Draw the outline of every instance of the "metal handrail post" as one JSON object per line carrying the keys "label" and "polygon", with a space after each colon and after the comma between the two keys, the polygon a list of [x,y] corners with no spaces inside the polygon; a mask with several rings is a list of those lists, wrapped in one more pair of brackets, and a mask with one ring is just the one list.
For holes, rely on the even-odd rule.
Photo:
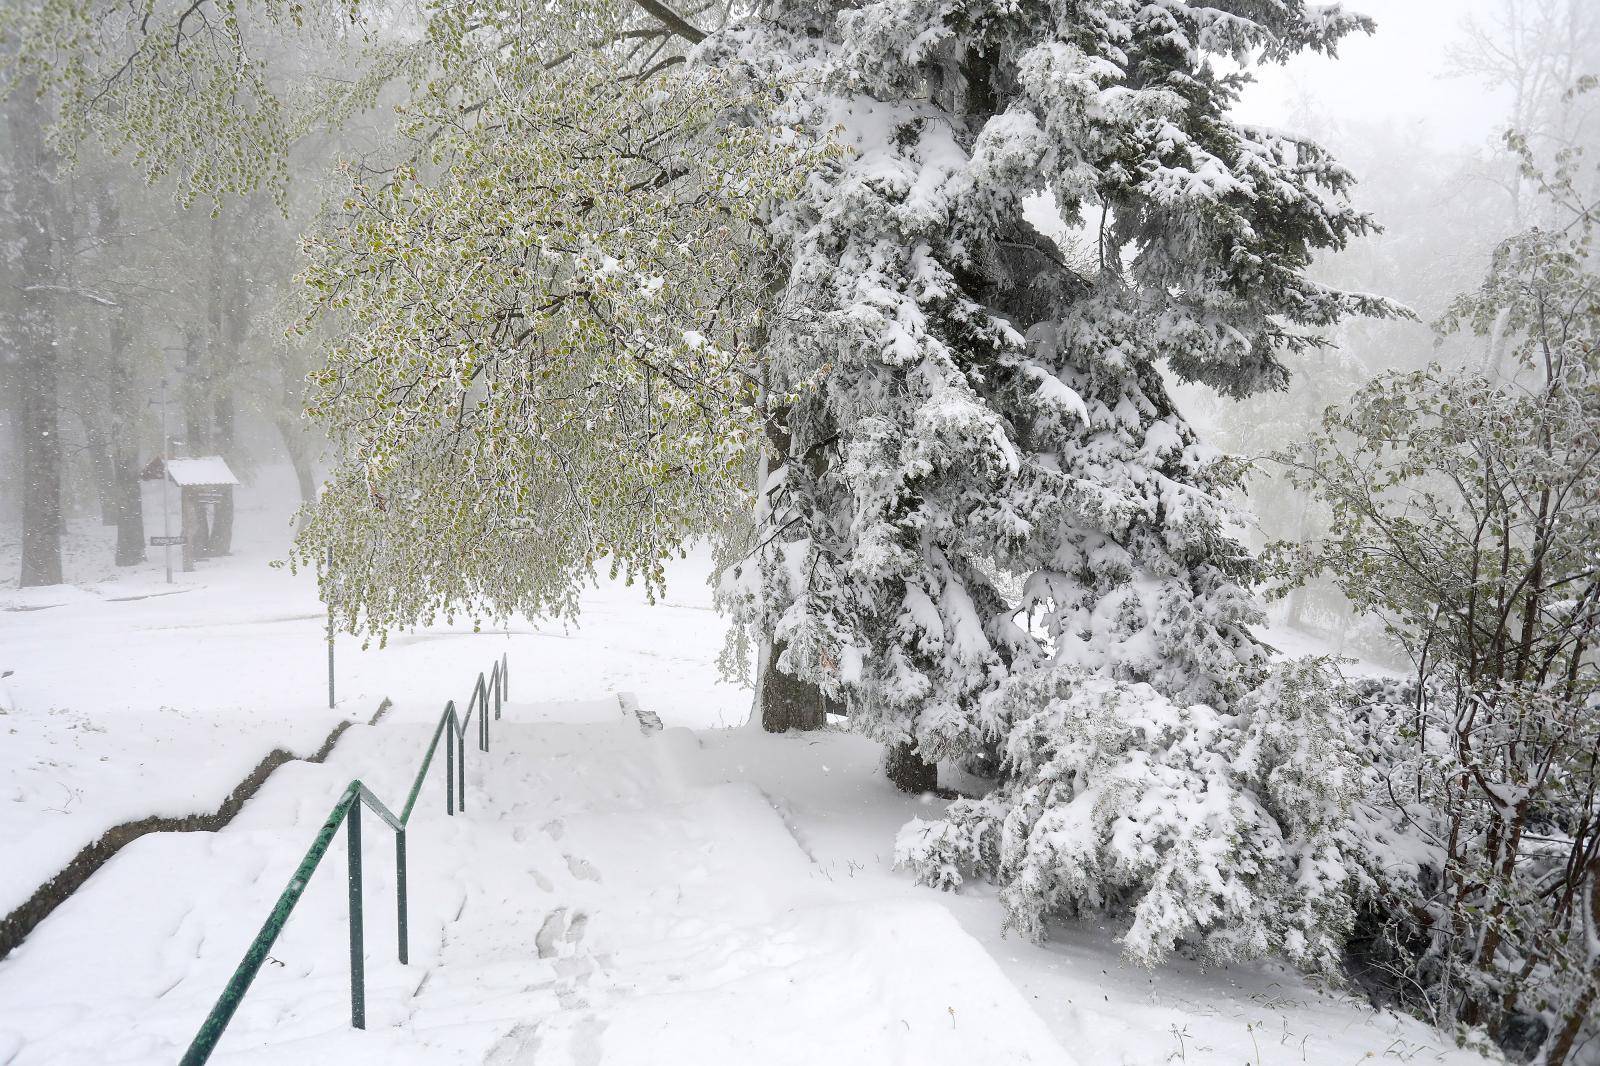
{"label": "metal handrail post", "polygon": [[458,791],[457,802],[457,811],[465,813],[466,757],[465,726],[463,722],[463,727],[457,748],[457,756],[459,760],[456,782]]}
{"label": "metal handrail post", "polygon": [[480,672],[478,681],[474,691],[474,697],[480,709],[480,716],[478,734],[479,750],[488,752],[488,705],[487,686],[484,680],[484,675]]}
{"label": "metal handrail post", "polygon": [[346,818],[350,972],[351,990],[351,1025],[357,1029],[365,1029],[363,900],[362,896],[361,805],[359,801],[350,805]]}
{"label": "metal handrail post", "polygon": [[397,945],[398,961],[403,965],[408,964],[408,907],[406,833],[403,828],[395,831],[397,927]]}
{"label": "metal handrail post", "polygon": [[305,890],[311,876],[330,844],[346,814],[348,804],[355,803],[359,785],[353,781],[331,812],[264,923],[181,1059],[180,1066],[199,1066],[207,1061],[249,987],[267,958],[290,913]]}
{"label": "metal handrail post", "polygon": [[446,783],[447,815],[455,816],[455,781],[457,761],[456,756],[456,736],[454,711],[452,707],[447,716],[446,737]]}

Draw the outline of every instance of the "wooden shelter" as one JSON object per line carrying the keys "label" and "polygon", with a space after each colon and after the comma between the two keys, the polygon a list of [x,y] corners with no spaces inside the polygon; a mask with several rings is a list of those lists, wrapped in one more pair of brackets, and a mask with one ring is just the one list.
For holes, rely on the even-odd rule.
{"label": "wooden shelter", "polygon": [[233,487],[240,483],[221,456],[155,459],[145,469],[141,477],[146,480],[160,480],[164,477],[180,491],[181,534],[183,551],[182,562],[183,570],[192,571],[195,559],[229,554],[231,546],[233,503]]}

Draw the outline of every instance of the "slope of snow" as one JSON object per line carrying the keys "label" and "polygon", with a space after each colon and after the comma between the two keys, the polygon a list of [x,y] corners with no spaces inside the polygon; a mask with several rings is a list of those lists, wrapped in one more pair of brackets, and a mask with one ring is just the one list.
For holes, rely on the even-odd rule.
{"label": "slope of snow", "polygon": [[[73,584],[0,592],[0,671],[14,671],[0,686],[0,916],[13,909],[109,827],[150,815],[178,816],[214,811],[234,786],[274,748],[309,755],[340,720],[367,722],[383,698],[433,708],[468,695],[473,678],[504,651],[515,660],[514,683],[542,699],[582,699],[622,688],[650,692],[650,705],[678,722],[701,725],[740,722],[748,707],[748,693],[716,681],[712,664],[725,628],[711,608],[703,558],[673,567],[670,601],[648,610],[639,590],[606,583],[586,598],[584,624],[572,630],[517,619],[504,629],[474,633],[469,624],[439,625],[397,636],[382,650],[346,637],[336,640],[337,706],[327,709],[325,619],[312,576],[271,567],[284,553],[292,505],[284,493],[286,473],[269,470],[257,486],[238,489],[234,555],[205,561],[167,586],[159,547],[142,566],[120,569],[110,565],[113,531],[94,525],[75,528],[66,563]],[[147,515],[159,515],[159,491],[147,487]],[[11,545],[0,545],[0,558],[16,558]]]}
{"label": "slope of snow", "polygon": [[[703,781],[691,758],[697,741],[646,736],[615,702],[510,708],[488,757],[473,751],[467,816],[447,821],[430,787],[409,838],[412,963],[403,969],[393,960],[389,834],[366,822],[368,1031],[347,1029],[342,855],[331,853],[214,1059],[219,1062],[590,1063],[641,1064],[880,1062],[1074,1063],[987,953],[934,897],[904,892],[865,900],[814,863],[761,791],[750,783]],[[0,1050],[14,1063],[170,1063],[180,1052],[344,782],[357,770],[384,795],[397,796],[427,727],[400,723],[352,730],[328,766],[293,765],[220,834],[159,834],[134,843],[0,966]],[[525,724],[547,714],[569,720]]]}
{"label": "slope of snow", "polygon": [[[749,694],[715,680],[722,623],[710,610],[703,557],[674,568],[667,603],[650,607],[636,591],[605,584],[587,597],[584,627],[572,631],[518,620],[498,633],[440,626],[398,637],[382,650],[338,642],[339,707],[325,708],[323,630],[313,582],[268,568],[285,515],[253,504],[241,489],[238,554],[203,564],[169,596],[158,563],[114,574],[92,536],[76,543],[75,585],[0,595],[0,669],[14,669],[0,721],[0,901],[19,898],[111,823],[150,814],[209,810],[274,745],[309,751],[337,720],[365,721],[384,694],[397,704],[380,726],[352,726],[325,765],[286,764],[223,833],[153,834],[128,846],[0,965],[0,1064],[170,1063],[185,1046],[345,784],[358,775],[388,801],[402,799],[444,699],[465,700],[477,671],[508,652],[514,698],[487,757],[471,751],[467,815],[443,817],[441,767],[426,784],[410,840],[411,966],[394,960],[393,842],[375,817],[365,818],[368,1030],[349,1030],[343,839],[336,841],[213,1062],[656,1064],[785,1063],[1056,1064],[1483,1062],[1424,1028],[1270,965],[1204,970],[1180,961],[1151,972],[1123,963],[1111,932],[1080,925],[1055,927],[1044,946],[1001,936],[999,906],[983,885],[949,896],[918,888],[889,866],[894,831],[912,815],[937,813],[938,801],[899,795],[881,777],[878,746],[840,731],[774,737],[740,728]],[[643,731],[621,689],[667,724],[664,732]]]}
{"label": "slope of snow", "polygon": [[936,899],[986,950],[1062,1044],[1087,1065],[1148,1066],[1177,1062],[1215,1066],[1304,1063],[1327,1064],[1392,1060],[1481,1066],[1486,1060],[1409,1017],[1376,1010],[1351,994],[1315,986],[1290,968],[1269,964],[1205,968],[1178,958],[1153,971],[1123,960],[1112,930],[1085,923],[1054,923],[1044,945],[1003,934],[1000,906],[989,886],[967,886],[955,895],[915,887],[890,865],[894,832],[911,817],[933,817],[943,802],[900,794],[882,777],[879,746],[844,732],[773,736],[743,729],[707,731],[669,730],[662,739],[694,754],[683,759],[694,781],[745,781],[763,790],[813,860],[819,873],[863,900]]}
{"label": "slope of snow", "polygon": [[[337,841],[227,1035],[214,1062],[648,1064],[819,1063],[1338,1063],[1392,1058],[1461,1064],[1483,1061],[1451,1048],[1416,1022],[1379,1013],[1270,965],[1205,972],[1180,964],[1149,972],[1123,964],[1105,932],[1073,927],[1043,947],[1000,937],[998,907],[986,891],[950,897],[914,887],[887,867],[892,829],[928,802],[896,794],[880,777],[875,746],[842,732],[772,737],[748,729],[647,732],[614,700],[509,707],[488,756],[471,751],[467,815],[446,820],[436,766],[410,834],[411,965],[394,961],[390,834],[366,818],[368,1030],[348,1029],[343,844]],[[38,1064],[171,1062],[190,1037],[343,785],[358,774],[383,797],[401,797],[428,735],[427,711],[415,707],[376,727],[353,727],[326,766],[286,765],[229,829],[217,834],[157,834],[132,844],[0,966],[0,1062]]]}

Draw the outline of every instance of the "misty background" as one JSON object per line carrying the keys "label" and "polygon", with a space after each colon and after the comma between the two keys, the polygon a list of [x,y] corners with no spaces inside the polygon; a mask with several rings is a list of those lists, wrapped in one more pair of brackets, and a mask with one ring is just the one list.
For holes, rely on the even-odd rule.
{"label": "misty background", "polygon": [[[177,205],[168,186],[147,186],[129,163],[87,148],[74,168],[49,184],[38,179],[57,164],[7,151],[0,179],[15,219],[49,208],[59,222],[54,360],[25,374],[12,347],[0,365],[0,552],[13,582],[21,573],[25,466],[60,463],[62,569],[22,583],[88,582],[152,557],[148,536],[160,533],[160,502],[137,476],[168,440],[173,455],[222,455],[245,483],[236,496],[251,513],[250,540],[286,544],[295,508],[316,491],[323,442],[301,414],[305,376],[319,364],[315,339],[293,337],[298,235],[316,215],[332,163],[380,140],[388,115],[379,108],[335,129],[305,129],[291,150],[289,196],[281,204],[265,193],[212,214],[209,204]],[[1578,0],[1367,0],[1354,6],[1378,20],[1374,36],[1346,41],[1337,60],[1311,55],[1259,71],[1240,108],[1245,119],[1306,135],[1329,146],[1358,179],[1355,199],[1385,230],[1317,263],[1324,280],[1401,300],[1416,313],[1413,321],[1354,321],[1340,328],[1330,349],[1299,361],[1291,390],[1235,403],[1193,386],[1176,390],[1188,415],[1215,445],[1254,458],[1304,437],[1324,410],[1381,370],[1421,367],[1432,360],[1508,372],[1498,338],[1458,334],[1442,342],[1432,325],[1451,298],[1478,285],[1495,242],[1534,223],[1535,200],[1502,141],[1508,127],[1527,131],[1540,158],[1595,142],[1596,94],[1571,98],[1566,90],[1600,55],[1600,5]],[[1356,624],[1336,593],[1313,585],[1276,606],[1277,620],[1309,630],[1343,650],[1385,658],[1387,643],[1372,623]],[[1269,463],[1251,477],[1252,544],[1315,535],[1323,518],[1305,497],[1274,478]],[[327,54],[285,56],[286,70],[339,71],[338,41],[329,40]],[[232,550],[232,507],[213,516],[207,546],[218,555]],[[26,109],[14,109],[4,136],[13,145]],[[44,453],[25,455],[22,440],[44,439]],[[0,299],[24,299],[12,286]]]}

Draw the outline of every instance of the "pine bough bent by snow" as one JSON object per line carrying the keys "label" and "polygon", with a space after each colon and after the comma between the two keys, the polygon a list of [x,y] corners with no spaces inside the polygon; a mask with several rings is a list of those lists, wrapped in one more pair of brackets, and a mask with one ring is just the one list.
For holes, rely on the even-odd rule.
{"label": "pine bough bent by snow", "polygon": [[1001,882],[1007,925],[1040,940],[1048,915],[1106,908],[1127,918],[1124,946],[1131,957],[1152,964],[1181,944],[1219,961],[1281,953],[1302,966],[1332,972],[1353,919],[1351,866],[1340,837],[1362,780],[1336,682],[1313,661],[1282,667],[1231,716],[1202,704],[1180,705],[1146,685],[1121,683],[1081,671],[1063,670],[1015,682],[1005,692],[1017,722],[1006,743],[1004,783],[989,797],[956,801],[941,821],[913,820],[898,836],[895,859],[927,884],[951,890],[975,873]]}

